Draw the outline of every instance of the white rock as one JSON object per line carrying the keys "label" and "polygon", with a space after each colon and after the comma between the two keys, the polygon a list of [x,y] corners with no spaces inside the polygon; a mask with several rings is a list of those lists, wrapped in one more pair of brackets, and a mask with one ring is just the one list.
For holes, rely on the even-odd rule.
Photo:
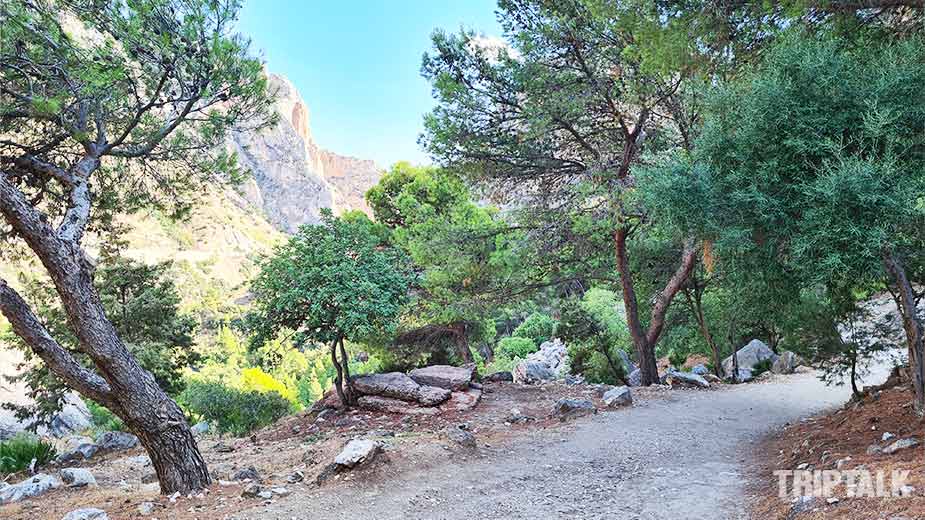
{"label": "white rock", "polygon": [[109,520],[108,515],[102,510],[94,508],[85,508],[76,510],[70,512],[61,519],[63,520]]}
{"label": "white rock", "polygon": [[61,480],[70,487],[96,486],[97,482],[94,476],[89,470],[82,468],[66,468],[61,470]]}
{"label": "white rock", "polygon": [[603,396],[603,402],[610,408],[615,408],[632,405],[633,401],[630,388],[625,386],[620,386],[608,390]]}
{"label": "white rock", "polygon": [[16,502],[26,498],[33,497],[43,494],[50,490],[61,486],[61,482],[53,476],[41,473],[33,476],[16,484],[7,486],[0,491],[0,505]]}
{"label": "white rock", "polygon": [[334,462],[339,466],[350,468],[371,460],[381,451],[382,447],[379,442],[367,439],[354,439],[349,441],[342,451],[336,457]]}

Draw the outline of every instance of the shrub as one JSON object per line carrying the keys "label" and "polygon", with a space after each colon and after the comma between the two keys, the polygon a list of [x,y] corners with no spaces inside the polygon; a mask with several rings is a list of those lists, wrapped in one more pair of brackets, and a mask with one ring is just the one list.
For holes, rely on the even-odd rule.
{"label": "shrub", "polygon": [[296,390],[279,381],[269,374],[260,369],[255,367],[242,370],[241,376],[241,386],[244,391],[254,391],[262,393],[276,393],[287,401],[296,408],[300,407]]}
{"label": "shrub", "polygon": [[687,354],[676,350],[670,350],[668,353],[668,359],[670,364],[677,369],[681,369],[681,368],[687,360]]}
{"label": "shrub", "polygon": [[97,432],[114,431],[125,431],[124,422],[109,410],[93,401],[87,399],[86,403],[91,416],[92,429]]}
{"label": "shrub", "polygon": [[[614,385],[622,384],[626,377],[625,368],[617,354],[616,347],[591,341],[570,344],[568,351],[571,372],[576,375],[581,374],[588,383],[600,383]],[[606,355],[604,349],[608,349]]]}
{"label": "shrub", "polygon": [[492,362],[486,365],[484,373],[487,375],[498,372],[512,372],[514,368],[522,359],[517,357],[513,358],[500,354],[495,356]]}
{"label": "shrub", "polygon": [[499,355],[512,359],[518,357],[522,358],[538,350],[537,344],[533,340],[528,338],[511,336],[511,337],[502,338],[498,343],[497,351]]}
{"label": "shrub", "polygon": [[219,432],[241,436],[272,423],[287,414],[291,408],[291,403],[276,392],[265,392],[241,390],[225,386],[220,383],[193,380],[178,398],[178,402],[192,414],[216,427]]}
{"label": "shrub", "polygon": [[765,359],[755,364],[752,369],[752,373],[753,377],[757,377],[766,372],[770,371],[774,362],[770,359]]}
{"label": "shrub", "polygon": [[512,336],[522,338],[528,338],[532,340],[537,347],[552,338],[555,332],[556,325],[556,321],[547,315],[535,312],[529,316],[513,331]]}
{"label": "shrub", "polygon": [[29,467],[34,458],[37,466],[50,462],[56,455],[56,451],[52,445],[30,434],[21,433],[6,441],[0,442],[0,474],[13,473],[23,470]]}

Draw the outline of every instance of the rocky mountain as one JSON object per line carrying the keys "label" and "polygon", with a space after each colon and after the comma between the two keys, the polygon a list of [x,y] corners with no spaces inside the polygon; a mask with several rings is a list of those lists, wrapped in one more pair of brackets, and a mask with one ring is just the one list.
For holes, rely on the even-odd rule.
{"label": "rocky mountain", "polygon": [[372,161],[343,156],[319,147],[312,136],[308,107],[293,84],[281,75],[269,74],[270,87],[277,95],[276,109],[280,116],[280,122],[276,127],[259,132],[244,132],[233,135],[231,145],[238,153],[240,162],[252,171],[253,176],[240,191],[249,204],[263,213],[272,225],[285,232],[293,232],[302,224],[318,222],[321,208],[330,207],[337,213],[352,209],[368,210],[364,198],[365,191],[379,180],[381,169]]}

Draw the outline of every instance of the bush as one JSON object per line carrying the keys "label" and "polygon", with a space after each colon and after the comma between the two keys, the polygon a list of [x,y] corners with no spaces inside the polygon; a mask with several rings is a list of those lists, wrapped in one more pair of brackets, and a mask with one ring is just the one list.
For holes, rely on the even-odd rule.
{"label": "bush", "polygon": [[670,350],[668,353],[668,359],[670,364],[675,368],[680,370],[687,360],[688,354],[675,350]]}
{"label": "bush", "polygon": [[[571,372],[576,375],[582,375],[588,383],[600,383],[614,385],[622,384],[626,377],[626,372],[621,360],[618,356],[616,347],[589,340],[584,342],[574,343],[568,347]],[[604,349],[608,349],[605,355]]]}
{"label": "bush", "polygon": [[770,371],[774,362],[770,359],[765,359],[755,364],[752,369],[752,373],[753,377],[757,377],[766,372]]}
{"label": "bush", "polygon": [[297,390],[288,386],[257,367],[242,370],[241,377],[241,386],[244,391],[255,391],[261,393],[276,393],[291,404],[295,411],[301,406],[298,399]]}
{"label": "bush", "polygon": [[289,413],[292,404],[276,392],[264,392],[239,390],[225,386],[220,383],[193,380],[178,398],[178,402],[192,414],[216,427],[219,432],[241,436],[272,423]]}
{"label": "bush", "polygon": [[502,338],[498,343],[497,350],[498,355],[511,359],[525,357],[529,354],[538,351],[537,345],[533,340],[528,338],[511,336],[511,337]]}
{"label": "bush", "polygon": [[113,431],[125,431],[124,422],[109,410],[93,401],[87,399],[86,403],[91,416],[92,427],[94,431],[98,432]]}
{"label": "bush", "polygon": [[37,466],[43,465],[53,460],[57,453],[52,445],[30,434],[21,433],[8,440],[0,443],[0,474],[16,473],[29,467],[34,458]]}
{"label": "bush", "polygon": [[553,318],[541,313],[534,313],[529,316],[513,331],[512,336],[520,338],[527,338],[533,341],[537,347],[552,338],[555,332],[556,322]]}
{"label": "bush", "polygon": [[487,375],[498,372],[512,372],[514,368],[521,360],[519,357],[511,358],[503,354],[495,355],[493,361],[485,366],[484,374]]}

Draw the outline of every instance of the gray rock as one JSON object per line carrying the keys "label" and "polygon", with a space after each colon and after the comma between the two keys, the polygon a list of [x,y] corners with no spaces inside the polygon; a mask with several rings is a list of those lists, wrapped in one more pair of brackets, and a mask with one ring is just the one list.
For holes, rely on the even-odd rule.
{"label": "gray rock", "polygon": [[[766,360],[776,361],[778,357],[766,344],[759,340],[754,339],[737,351],[738,366],[741,370],[742,368],[753,369],[759,363]],[[729,374],[733,373],[733,358],[730,356],[723,361],[723,367],[724,373]]]}
{"label": "gray rock", "polygon": [[701,376],[690,372],[683,372],[670,370],[667,374],[667,383],[671,386],[685,386],[690,387],[709,388],[711,384]]}
{"label": "gray rock", "polygon": [[458,426],[450,426],[444,431],[447,438],[462,447],[469,449],[473,449],[477,448],[477,442],[475,436],[470,432]]}
{"label": "gray rock", "polygon": [[452,392],[450,399],[439,407],[441,411],[463,411],[470,410],[476,407],[480,401],[483,391],[471,388],[464,391],[460,391]]}
{"label": "gray rock", "polygon": [[627,381],[630,386],[635,387],[641,386],[642,382],[642,378],[641,369],[637,369],[630,373],[627,377]]}
{"label": "gray rock", "polygon": [[630,374],[639,368],[631,359],[627,353],[623,349],[618,349],[617,353],[622,363],[626,374]]}
{"label": "gray rock", "polygon": [[70,512],[61,519],[64,520],[109,520],[108,515],[102,510],[94,508],[84,508]]}
{"label": "gray rock", "polygon": [[556,402],[553,412],[553,416],[558,417],[560,421],[565,421],[583,416],[598,413],[593,403],[589,400],[564,398]]}
{"label": "gray rock", "polygon": [[249,466],[249,467],[241,469],[234,473],[231,480],[238,481],[243,481],[248,480],[256,482],[260,480],[259,474],[254,466]]}
{"label": "gray rock", "polygon": [[139,505],[137,509],[139,513],[143,516],[147,516],[153,513],[155,509],[155,504],[151,502],[144,502]]}
{"label": "gray rock", "polygon": [[632,405],[633,401],[630,388],[626,386],[619,386],[607,391],[603,396],[603,402],[610,408],[617,408]]}
{"label": "gray rock", "polygon": [[28,498],[38,496],[61,486],[61,482],[53,476],[44,473],[40,473],[31,477],[16,484],[6,486],[0,492],[0,505],[12,503]]}
{"label": "gray rock", "polygon": [[97,437],[96,445],[99,450],[107,451],[126,450],[138,446],[140,440],[134,435],[129,433],[118,431],[109,431],[101,434]]}
{"label": "gray rock", "polygon": [[441,387],[433,386],[422,386],[419,387],[417,394],[417,402],[424,406],[435,406],[444,402],[450,398],[452,392],[449,390]]}
{"label": "gray rock", "polygon": [[65,468],[60,471],[62,481],[70,487],[74,487],[95,486],[97,483],[95,478],[89,470],[82,468]]}
{"label": "gray rock", "polygon": [[774,362],[771,369],[775,374],[792,374],[798,366],[804,363],[801,357],[790,351],[784,351]]}
{"label": "gray rock", "polygon": [[823,503],[820,498],[811,496],[802,496],[795,499],[785,520],[795,520],[804,513],[810,512],[821,507]]}
{"label": "gray rock", "polygon": [[203,421],[198,423],[191,427],[191,432],[195,435],[201,435],[209,432],[210,426],[208,422]]}
{"label": "gray rock", "polygon": [[565,376],[564,383],[565,381],[566,385],[573,386],[585,384],[585,379],[582,375],[578,374],[578,375],[569,374]]}
{"label": "gray rock", "polygon": [[691,368],[690,372],[700,376],[704,376],[710,373],[709,369],[705,365],[701,363],[702,364],[698,364]]}
{"label": "gray rock", "polygon": [[273,495],[282,497],[287,496],[292,492],[285,487],[281,486],[277,486],[270,489],[270,491]]}
{"label": "gray rock", "polygon": [[592,386],[593,390],[596,397],[601,398],[609,391],[615,388],[615,386],[606,384],[596,384]]}
{"label": "gray rock", "polygon": [[422,407],[414,403],[387,397],[365,395],[359,397],[357,401],[359,407],[366,410],[407,415],[433,415],[439,413],[439,409],[434,407]]}
{"label": "gray rock", "polygon": [[893,454],[901,450],[913,448],[919,445],[919,441],[916,439],[911,437],[909,438],[901,439],[893,443],[886,447],[882,451],[883,453],[889,455]]}
{"label": "gray rock", "polygon": [[883,453],[883,448],[880,446],[876,444],[870,444],[866,450],[866,454],[869,455],[875,455]]}
{"label": "gray rock", "polygon": [[[738,372],[738,376],[735,380],[740,383],[748,382],[754,379],[752,370],[748,368],[740,368]],[[731,373],[733,372],[728,372],[727,380],[732,380]]]}
{"label": "gray rock", "polygon": [[361,394],[366,395],[386,397],[408,401],[417,401],[419,389],[420,385],[407,375],[399,372],[393,372],[381,374],[370,374],[357,377],[353,379],[353,387]]}
{"label": "gray rock", "polygon": [[513,376],[512,372],[506,371],[501,371],[487,375],[483,380],[487,382],[513,382]]}
{"label": "gray rock", "polygon": [[98,450],[97,445],[92,443],[84,443],[72,450],[63,452],[56,457],[56,461],[60,464],[70,462],[86,460],[92,457]]}
{"label": "gray rock", "polygon": [[702,376],[703,378],[712,384],[719,383],[723,382],[722,381],[719,377],[714,374],[710,373],[709,373]]}
{"label": "gray rock", "polygon": [[349,441],[340,453],[335,458],[334,462],[338,467],[351,468],[366,463],[374,459],[382,450],[382,446],[379,442],[367,439],[354,439]]}
{"label": "gray rock", "polygon": [[513,372],[513,378],[514,382],[522,384],[534,384],[546,381],[550,381],[555,379],[555,375],[546,364],[539,362],[533,362],[523,361],[516,366]]}
{"label": "gray rock", "polygon": [[473,378],[473,372],[472,368],[457,367],[446,365],[434,365],[412,370],[409,375],[418,385],[436,387],[452,391],[463,390],[468,387]]}
{"label": "gray rock", "polygon": [[264,489],[258,484],[254,483],[249,483],[251,484],[246,485],[242,490],[241,496],[245,498],[258,498]]}

